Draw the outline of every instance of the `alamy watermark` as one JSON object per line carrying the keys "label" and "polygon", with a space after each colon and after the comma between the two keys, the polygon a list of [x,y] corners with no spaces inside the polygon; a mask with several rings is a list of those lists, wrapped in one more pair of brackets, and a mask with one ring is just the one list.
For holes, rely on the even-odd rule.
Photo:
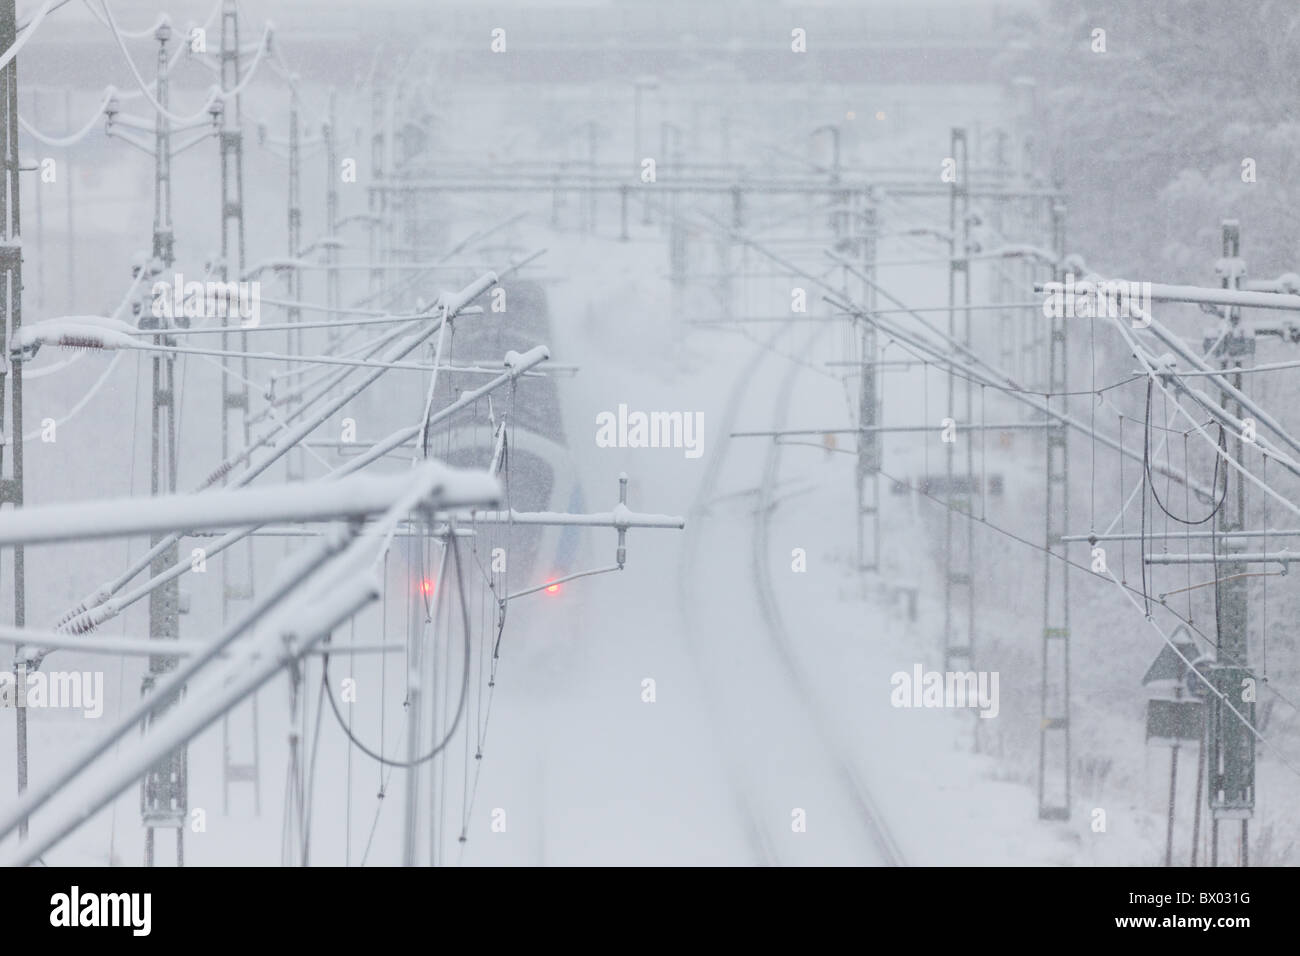
{"label": "alamy watermark", "polygon": [[241,326],[248,328],[256,327],[260,322],[260,281],[186,281],[182,273],[176,273],[173,282],[157,281],[152,288],[152,315],[156,318],[175,319],[181,317],[192,319],[236,317],[241,320]]}
{"label": "alamy watermark", "polygon": [[131,929],[133,935],[139,937],[151,935],[151,892],[97,893],[81,892],[78,885],[72,885],[69,892],[53,894],[50,899],[51,910],[49,920],[52,927],[121,927]]}
{"label": "alamy watermark", "polygon": [[596,415],[596,446],[602,448],[683,448],[687,459],[699,458],[702,454],[703,412],[629,412],[627,404],[619,404],[616,412],[602,411]]}
{"label": "alamy watermark", "polygon": [[104,709],[104,672],[71,672],[34,670],[27,673],[25,683],[19,681],[13,672],[0,671],[0,707],[82,709],[85,717],[93,719],[101,717]]}
{"label": "alamy watermark", "polygon": [[1151,324],[1151,283],[1119,280],[1084,280],[1076,282],[1073,273],[1067,273],[1064,282],[1051,281],[1044,284],[1043,315],[1048,318],[1129,318],[1133,328],[1145,328]]}
{"label": "alamy watermark", "polygon": [[898,708],[924,707],[929,708],[979,708],[981,718],[995,718],[999,711],[999,672],[954,672],[924,671],[923,666],[917,662],[910,674],[902,670],[891,675],[891,705]]}

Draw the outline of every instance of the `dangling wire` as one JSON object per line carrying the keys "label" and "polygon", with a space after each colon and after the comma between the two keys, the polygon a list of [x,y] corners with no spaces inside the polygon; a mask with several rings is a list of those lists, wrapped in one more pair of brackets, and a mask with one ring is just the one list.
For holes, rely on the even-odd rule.
{"label": "dangling wire", "polygon": [[[923,363],[923,413],[926,426],[930,425],[928,376],[929,362]],[[929,441],[927,435],[926,439],[923,443],[923,453],[924,457],[923,470],[925,476],[929,476]]]}
{"label": "dangling wire", "polygon": [[368,756],[385,766],[408,769],[423,765],[438,755],[450,742],[459,726],[468,696],[470,623],[467,606],[464,600],[464,573],[453,521],[449,527],[448,544],[451,549],[452,561],[444,563],[442,577],[436,588],[444,585],[449,564],[455,563],[457,586],[461,596],[462,626],[466,665],[463,669],[460,695],[453,722],[442,739],[427,752],[414,760],[399,760],[388,758],[363,744],[350,730],[343,718],[328,682],[328,667],[329,659],[328,646],[322,658],[322,680],[326,687],[326,696],[339,725],[351,743]]}
{"label": "dangling wire", "polygon": [[[1262,609],[1261,632],[1262,660],[1262,680],[1267,683],[1267,649],[1268,627],[1267,606],[1268,576],[1264,575],[1262,586]],[[1268,496],[1264,496],[1263,509],[1263,552],[1267,554],[1269,541]],[[1266,486],[1267,482],[1267,468],[1268,456],[1264,453],[1261,469],[1261,480]]]}
{"label": "dangling wire", "polygon": [[980,388],[981,420],[980,439],[981,485],[980,497],[981,501],[981,507],[980,520],[985,522],[987,513],[987,462],[986,443],[987,425],[986,402],[986,393],[985,386],[981,383]]}
{"label": "dangling wire", "polygon": [[[1189,480],[1184,481],[1185,503],[1185,513],[1190,513],[1190,466],[1189,431],[1183,432],[1184,454],[1184,474]],[[1187,617],[1190,624],[1193,618],[1192,583],[1192,566],[1189,561],[1186,566],[1187,590],[1187,600],[1188,606]],[[1185,547],[1187,552],[1191,553],[1192,546],[1191,525],[1185,525],[1186,532]]]}
{"label": "dangling wire", "polygon": [[1125,485],[1124,478],[1124,461],[1125,457],[1124,442],[1124,416],[1121,412],[1118,417],[1120,454],[1118,463],[1119,467],[1119,485],[1121,548],[1121,583],[1127,584],[1127,571],[1125,513],[1127,509],[1124,494]]}
{"label": "dangling wire", "polygon": [[[1177,522],[1190,525],[1202,525],[1213,520],[1225,502],[1227,494],[1227,469],[1224,469],[1224,488],[1218,502],[1206,516],[1199,518],[1183,517],[1175,515],[1169,511],[1156,492],[1150,469],[1150,428],[1145,426],[1143,437],[1143,465],[1146,482],[1150,486],[1153,499],[1165,514]],[[1218,486],[1221,460],[1227,456],[1226,433],[1222,423],[1214,422],[1218,428],[1218,447],[1221,453],[1215,456],[1214,478],[1212,488]],[[1153,381],[1148,377],[1146,400],[1146,422],[1149,427]]]}

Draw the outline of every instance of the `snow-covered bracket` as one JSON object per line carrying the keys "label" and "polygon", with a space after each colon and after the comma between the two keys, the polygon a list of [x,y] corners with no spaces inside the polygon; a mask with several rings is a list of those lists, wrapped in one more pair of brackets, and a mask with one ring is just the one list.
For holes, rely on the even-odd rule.
{"label": "snow-covered bracket", "polygon": [[619,501],[611,511],[598,513],[535,512],[505,511],[473,511],[456,514],[441,514],[434,517],[453,525],[457,521],[476,523],[495,523],[511,525],[599,527],[615,528],[618,533],[615,564],[576,572],[498,598],[498,605],[502,608],[511,601],[542,591],[551,590],[568,581],[624,569],[627,559],[626,535],[629,528],[664,529],[684,530],[686,523],[684,516],[634,512],[627,507],[627,493],[628,477],[626,473],[619,473]]}
{"label": "snow-covered bracket", "polygon": [[[359,515],[381,515],[377,527],[363,532],[356,519],[337,525],[334,533],[302,549],[283,562],[268,592],[243,617],[178,667],[169,678],[124,713],[107,733],[91,741],[85,749],[0,812],[0,838],[10,833],[72,781],[82,777],[85,797],[79,804],[52,816],[41,831],[11,850],[0,865],[28,865],[134,782],[164,754],[185,743],[324,640],[333,629],[379,597],[382,590],[374,572],[376,552],[386,546],[386,531],[412,513],[464,507],[495,506],[501,498],[498,481],[484,472],[455,469],[436,462],[426,462],[395,478],[358,477],[327,484],[156,497],[150,499],[39,507],[4,515],[0,530],[10,540],[78,540],[70,511],[95,520],[94,535],[107,536],[147,530],[175,521],[179,509],[185,513],[182,524],[255,520],[258,514],[275,511],[294,521],[294,515],[310,512],[326,517],[354,519]],[[178,693],[193,676],[216,666],[217,659],[242,634],[252,632],[249,652],[226,662],[201,693],[188,694],[151,724],[148,731],[114,753],[113,744],[135,731],[158,702]],[[31,514],[38,512],[53,526],[45,536],[32,536]],[[105,513],[114,508],[127,511],[119,520]],[[150,518],[147,511],[161,509],[166,518]]]}
{"label": "snow-covered bracket", "polygon": [[134,337],[138,332],[134,325],[116,318],[93,315],[74,315],[38,321],[23,326],[12,336],[9,359],[15,362],[25,362],[33,359],[43,345],[63,348],[107,351],[136,348],[140,344]]}
{"label": "snow-covered bracket", "polygon": [[329,520],[361,520],[388,510],[408,488],[432,482],[434,499],[441,508],[497,503],[500,499],[500,483],[485,472],[453,468],[431,460],[397,476],[352,475],[339,480],[148,497],[131,497],[28,507],[0,513],[0,546],[45,544],[171,532],[183,532],[263,524],[274,521],[299,522]]}

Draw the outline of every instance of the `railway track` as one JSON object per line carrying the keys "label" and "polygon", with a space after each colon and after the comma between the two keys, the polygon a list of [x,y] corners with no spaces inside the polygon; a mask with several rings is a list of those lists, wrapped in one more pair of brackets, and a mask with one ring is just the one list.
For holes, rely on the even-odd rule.
{"label": "railway track", "polygon": [[[684,559],[679,566],[679,603],[689,655],[704,685],[728,781],[736,795],[742,823],[754,861],[762,865],[791,864],[799,854],[776,841],[776,816],[757,799],[766,792],[759,758],[734,746],[745,738],[775,730],[813,745],[767,755],[774,783],[786,782],[785,771],[833,783],[841,813],[856,821],[859,849],[848,862],[905,865],[904,858],[862,778],[850,759],[798,658],[773,595],[768,556],[769,524],[774,509],[773,496],[780,469],[780,447],[773,442],[767,451],[752,521],[748,588],[754,600],[733,606],[754,608],[749,616],[767,638],[762,644],[745,643],[736,648],[738,654],[755,655],[765,647],[769,652],[757,673],[766,680],[759,709],[752,709],[756,689],[751,682],[727,679],[735,664],[717,630],[702,626],[697,595],[712,575],[700,574],[701,554],[719,555],[717,547],[705,550],[704,539],[723,530],[712,511],[721,477],[733,449],[731,435],[739,411],[763,363],[774,354],[771,348],[785,332],[783,328],[760,344],[731,387],[722,416],[714,430],[715,444],[689,515]],[[803,366],[792,361],[777,392],[777,429],[783,426],[793,389]],[[733,631],[744,633],[738,612],[729,623]],[[818,337],[814,332],[803,345],[803,354],[810,350]]]}
{"label": "railway track", "polygon": [[[835,776],[858,810],[859,820],[885,862],[892,866],[906,865],[903,856],[872,796],[848,757],[829,716],[799,662],[778,605],[773,596],[775,592],[770,572],[768,540],[771,518],[776,506],[772,499],[780,472],[781,444],[773,440],[768,445],[757,507],[754,512],[752,576],[758,605],[765,623],[771,646],[782,662],[791,682],[803,704]],[[777,398],[773,430],[784,429],[794,384],[802,366],[792,362],[783,379]],[[809,352],[821,333],[812,333],[800,357]]]}
{"label": "railway track", "polygon": [[[756,373],[768,355],[767,347],[782,335],[779,329],[756,351],[731,387],[717,431],[715,450],[708,456],[704,475],[687,517],[687,529],[701,528],[707,518],[730,443],[730,438],[741,403]],[[781,861],[752,800],[752,784],[746,781],[746,770],[739,763],[721,731],[718,750],[722,755],[725,775],[737,799],[737,809],[755,862],[761,865],[778,865]],[[679,564],[678,585],[678,608],[682,623],[682,633],[688,634],[697,629],[696,617],[687,610],[697,606],[694,597],[699,578],[696,574],[701,536],[688,531],[684,543],[684,560]],[[698,641],[689,639],[685,642],[688,654],[703,686],[708,687],[712,674]],[[722,727],[727,717],[720,710],[714,697],[706,693],[705,701],[712,713],[715,729]]]}

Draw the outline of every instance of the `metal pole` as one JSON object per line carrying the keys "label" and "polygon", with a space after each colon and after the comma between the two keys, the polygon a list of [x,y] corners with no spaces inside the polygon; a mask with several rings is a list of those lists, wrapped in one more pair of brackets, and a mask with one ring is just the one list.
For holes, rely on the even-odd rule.
{"label": "metal pole", "polygon": [[1176,742],[1172,748],[1170,786],[1168,808],[1167,833],[1165,863],[1166,868],[1172,866],[1172,849],[1175,818],[1176,787],[1179,748]]}
{"label": "metal pole", "polygon": [[[76,275],[75,260],[76,234],[74,220],[74,178],[72,174],[72,152],[70,146],[65,149],[63,171],[66,189],[67,257],[65,280],[66,300],[66,309],[68,314],[74,314],[74,279]],[[68,127],[72,128],[72,88],[65,89],[65,111]]]}
{"label": "metal pole", "polygon": [[[863,323],[860,341],[859,424],[857,473],[858,521],[858,566],[861,571],[878,571],[880,566],[880,487],[881,443],[879,435],[881,412],[881,391],[877,376],[877,333],[874,325]],[[876,243],[876,208],[869,190],[863,193],[861,250],[863,275],[870,279],[875,277]],[[868,309],[875,308],[876,291],[869,282],[864,282],[863,297]],[[866,557],[866,536],[871,537],[871,560]]]}
{"label": "metal pole", "polygon": [[[34,203],[36,262],[36,302],[38,314],[45,313],[45,274],[44,265],[46,256],[45,252],[44,231],[42,209],[42,196],[44,182],[39,161],[37,165],[36,187],[33,193]],[[41,113],[39,89],[32,88],[32,105],[33,115],[39,117]]]}
{"label": "metal pole", "polygon": [[[1210,699],[1210,774],[1209,801],[1212,817],[1212,858],[1217,865],[1219,821],[1226,819],[1248,820],[1254,809],[1254,737],[1217,695]],[[1210,669],[1211,680],[1220,693],[1233,695],[1239,703],[1243,680],[1254,679],[1248,663],[1248,634],[1249,614],[1245,556],[1246,542],[1238,536],[1224,540],[1222,550],[1226,559],[1216,563],[1215,590],[1218,660]],[[1221,390],[1221,405],[1239,419],[1243,414],[1241,369],[1254,361],[1255,335],[1242,324],[1239,306],[1227,306],[1223,317],[1227,328],[1209,355],[1226,374],[1216,377],[1232,387]],[[1222,288],[1239,290],[1245,268],[1240,259],[1240,232],[1236,220],[1223,221]],[[1227,496],[1215,517],[1216,531],[1237,533],[1246,527],[1246,482],[1238,478],[1234,495]],[[1235,432],[1229,448],[1238,462],[1243,462],[1244,440]],[[1254,702],[1245,702],[1243,714],[1254,724]]]}
{"label": "metal pole", "polygon": [[[1062,416],[1046,434],[1045,467],[1044,617],[1042,630],[1040,692],[1040,740],[1038,774],[1038,813],[1041,820],[1068,820],[1070,816],[1070,703],[1069,642],[1070,636],[1068,563],[1062,560],[1066,550],[1060,539],[1069,522],[1069,432],[1063,421],[1068,408],[1068,364],[1068,320],[1062,316],[1050,318],[1047,334],[1047,392],[1060,395]],[[1065,208],[1062,202],[1051,204],[1051,229],[1058,274],[1065,249]],[[1044,399],[1050,409],[1051,398]]]}
{"label": "metal pole", "polygon": [[[300,140],[299,106],[296,84],[290,83],[290,98],[288,148],[287,255],[290,260],[296,261],[301,249]],[[286,309],[286,323],[292,325],[301,321],[302,310],[297,306],[302,294],[302,271],[293,267],[288,274],[290,300],[295,303]],[[299,481],[305,478],[304,450],[297,447],[286,456],[286,480]],[[286,332],[286,349],[289,354],[304,355],[302,329],[294,329]],[[290,409],[298,404],[300,399],[289,401]]]}
{"label": "metal pole", "polygon": [[1197,779],[1194,798],[1194,810],[1190,866],[1196,868],[1198,859],[1201,818],[1202,796],[1205,792],[1207,736],[1209,725],[1205,720],[1202,736],[1198,744],[1198,756]]}
{"label": "metal pole", "polygon": [[[141,780],[141,804],[145,838],[144,866],[154,866],[155,828],[163,827],[176,829],[178,866],[183,859],[183,839],[187,813],[187,755],[183,747],[157,762]],[[176,491],[177,457],[175,419],[174,356],[152,358],[151,429],[151,495],[156,496]],[[155,116],[155,172],[153,254],[152,272],[168,273],[174,265],[174,238],[171,211],[171,121],[160,109]],[[174,642],[179,636],[179,583],[175,578],[149,594],[150,639]],[[154,34],[158,42],[156,92],[158,104],[166,110],[169,104],[168,59],[169,25],[162,23]],[[174,670],[178,658],[167,654],[152,655],[140,689],[143,696],[151,693],[159,677]],[[174,542],[151,559],[150,573],[159,574],[178,561],[178,548]],[[143,327],[164,327],[169,320],[153,318],[148,295],[141,293],[140,305]],[[160,700],[146,720],[146,728],[179,700],[180,693]],[[161,533],[150,535],[151,548],[156,548],[165,536]]]}
{"label": "metal pole", "polygon": [[[0,74],[0,94],[3,98],[4,188],[0,190],[0,227],[5,241],[0,246],[0,314],[4,314],[5,354],[0,357],[0,420],[0,427],[15,438],[6,444],[12,449],[8,476],[0,476],[0,504],[8,503],[19,509],[23,503],[23,463],[22,364],[9,362],[10,344],[21,327],[22,265],[20,215],[20,167],[18,149],[18,57],[14,56]],[[28,747],[25,699],[20,697],[16,711],[16,775],[17,793],[22,794],[28,782]],[[24,550],[20,544],[13,551],[14,627],[25,627],[25,573]],[[0,49],[11,49],[17,38],[15,0],[0,0]],[[15,656],[14,668],[16,689],[26,693],[27,662]],[[27,822],[25,814],[19,825],[20,838],[26,838]],[[3,470],[4,446],[0,444],[0,474]],[[5,421],[6,401],[11,419]]]}
{"label": "metal pole", "polygon": [[[339,200],[338,186],[341,173],[339,166],[337,146],[337,92],[331,88],[329,100],[329,119],[324,131],[326,151],[326,236],[330,241],[325,251],[327,268],[327,305],[332,315],[336,314],[340,304],[340,275],[337,267],[338,263],[337,235]],[[338,330],[330,330],[328,337],[331,352],[337,348]]]}
{"label": "metal pole", "polygon": [[362,573],[337,583],[308,608],[302,608],[305,623],[280,636],[287,650],[280,653],[269,647],[246,669],[230,672],[212,693],[182,703],[158,730],[123,748],[119,760],[103,765],[86,784],[86,800],[59,814],[29,846],[19,848],[4,861],[11,865],[27,865],[107,804],[162,753],[183,748],[189,740],[261,687],[284,666],[285,653],[301,654],[312,648],[337,625],[377,598],[380,590],[372,574]]}
{"label": "metal pole", "polygon": [[[230,281],[232,271],[241,282],[246,272],[243,196],[242,129],[240,123],[240,99],[238,95],[224,107],[220,135],[222,182],[220,277],[224,283]],[[227,373],[222,375],[222,460],[229,456],[232,427],[239,427],[245,448],[251,440],[249,415],[249,359],[241,356],[238,378]],[[222,722],[223,752],[223,813],[229,813],[229,786],[231,782],[251,782],[254,789],[254,810],[260,816],[260,756],[257,729],[257,697],[254,693],[251,701],[252,755],[248,763],[231,761],[229,715],[224,715]],[[241,80],[239,15],[236,0],[223,0],[220,63],[221,89],[232,91]],[[236,585],[231,579],[235,566],[232,555],[221,562],[222,625],[230,619],[232,601],[253,599],[254,557],[251,537],[244,548],[244,581]],[[248,336],[246,330],[239,333],[239,351],[248,352]],[[229,333],[222,332],[222,350],[230,351]],[[231,326],[230,309],[222,319],[223,329]],[[227,484],[227,476],[223,475],[220,481]]]}
{"label": "metal pole", "polygon": [[[410,867],[418,865],[419,787],[423,766],[415,763],[422,750],[423,666],[422,661],[424,626],[427,622],[422,599],[423,579],[414,582],[408,574],[406,583],[409,603],[407,644],[408,690],[405,704],[407,721],[407,762],[413,764],[406,769],[406,784],[403,849],[403,866]],[[412,538],[408,542],[408,568],[422,568],[423,562],[416,558],[423,543],[418,539]],[[434,586],[440,591],[442,583],[440,579]]]}
{"label": "metal pole", "polygon": [[[945,488],[948,506],[945,510],[944,587],[944,658],[946,671],[970,669],[974,662],[973,525],[968,526],[969,540],[964,554],[959,554],[955,524],[958,512],[966,512],[970,522],[973,470],[968,456],[965,494],[959,496],[955,489],[955,442],[945,443]],[[950,185],[949,210],[948,339],[954,342],[960,341],[962,350],[969,351],[969,317],[959,340],[957,326],[958,276],[963,287],[962,302],[969,305],[970,293],[969,264],[969,205],[966,134],[964,129],[954,128],[951,132],[951,153],[957,164],[957,176]],[[957,377],[955,364],[949,361],[947,377],[947,413],[953,419],[970,422],[972,404],[969,379],[964,390],[964,409],[957,409]],[[957,635],[954,618],[958,601],[957,589],[962,589],[967,609],[964,633]],[[967,455],[971,455],[973,443],[968,442]],[[959,227],[962,252],[958,256]]]}

